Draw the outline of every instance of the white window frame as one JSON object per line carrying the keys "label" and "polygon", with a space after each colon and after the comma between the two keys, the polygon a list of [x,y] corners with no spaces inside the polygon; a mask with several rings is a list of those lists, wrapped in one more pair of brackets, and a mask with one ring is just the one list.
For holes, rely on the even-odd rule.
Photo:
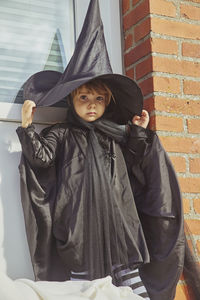
{"label": "white window frame", "polygon": [[[122,74],[123,67],[122,62],[121,32],[120,7],[120,0],[99,0],[102,20],[104,25],[104,30],[106,42],[111,63],[114,73],[118,73]],[[37,109],[34,120],[35,123],[42,124],[50,124],[55,122],[64,120],[66,112],[64,108],[55,108],[47,107],[43,108]],[[13,122],[19,123],[21,119],[21,110],[22,104],[0,102],[0,121]],[[74,0],[75,14],[75,18],[76,38],[79,35],[87,9],[90,0]]]}

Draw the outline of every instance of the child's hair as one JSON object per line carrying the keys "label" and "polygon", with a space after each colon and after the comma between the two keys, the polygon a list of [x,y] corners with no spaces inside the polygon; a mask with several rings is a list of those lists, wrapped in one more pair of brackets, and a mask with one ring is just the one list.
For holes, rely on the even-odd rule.
{"label": "child's hair", "polygon": [[111,91],[103,81],[99,79],[94,79],[84,84],[76,89],[71,93],[72,99],[77,95],[82,87],[84,87],[89,91],[91,92],[96,91],[96,92],[101,94],[105,96],[105,100],[106,106],[108,106],[110,102],[112,97],[113,97]]}

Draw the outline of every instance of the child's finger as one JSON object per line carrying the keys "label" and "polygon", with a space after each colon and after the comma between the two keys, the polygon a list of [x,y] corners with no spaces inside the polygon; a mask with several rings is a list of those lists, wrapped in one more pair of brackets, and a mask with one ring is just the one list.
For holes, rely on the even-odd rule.
{"label": "child's finger", "polygon": [[34,103],[32,100],[25,100],[24,105],[23,103],[23,107],[27,108],[31,108],[36,107],[35,101]]}
{"label": "child's finger", "polygon": [[32,111],[36,109],[36,104],[32,101],[30,100],[26,100],[23,105],[22,107],[22,111],[25,113],[32,113]]}
{"label": "child's finger", "polygon": [[145,121],[149,122],[149,115],[147,111],[145,110],[143,110],[142,113],[142,119],[147,120]]}
{"label": "child's finger", "polygon": [[138,117],[134,118],[135,121],[139,121],[140,119],[139,115]]}
{"label": "child's finger", "polygon": [[146,110],[142,110],[142,112],[141,116],[148,116],[148,112]]}
{"label": "child's finger", "polygon": [[26,127],[30,124],[32,123],[35,110],[36,110],[36,105],[34,101],[30,100],[25,100],[25,101],[22,107],[22,127]]}
{"label": "child's finger", "polygon": [[133,121],[135,121],[140,120],[140,116],[135,115],[132,120]]}

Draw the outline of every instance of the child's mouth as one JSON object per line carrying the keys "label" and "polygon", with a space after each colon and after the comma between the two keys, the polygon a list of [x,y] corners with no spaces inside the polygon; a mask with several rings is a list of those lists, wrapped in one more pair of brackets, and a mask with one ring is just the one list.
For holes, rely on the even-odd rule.
{"label": "child's mouth", "polygon": [[86,113],[89,115],[96,115],[96,112],[88,112],[90,113]]}

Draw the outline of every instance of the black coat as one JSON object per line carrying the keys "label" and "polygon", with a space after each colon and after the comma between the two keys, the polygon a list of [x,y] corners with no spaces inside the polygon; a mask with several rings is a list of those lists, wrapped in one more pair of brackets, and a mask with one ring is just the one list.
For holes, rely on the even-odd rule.
{"label": "black coat", "polygon": [[[126,223],[132,235],[134,246],[130,254],[139,265],[140,275],[152,300],[174,300],[175,289],[183,268],[185,244],[183,229],[183,218],[181,196],[174,170],[166,153],[162,147],[156,134],[137,126],[131,126],[129,137],[126,145],[120,145],[111,139],[107,138],[109,147],[105,148],[105,166],[108,176],[114,177],[117,199]],[[80,271],[78,267],[83,242],[81,229],[83,226],[80,182],[83,175],[84,161],[87,148],[87,129],[70,128],[65,124],[58,124],[38,135],[32,125],[26,129],[19,127],[17,131],[22,147],[23,154],[20,166],[21,180],[21,193],[29,246],[35,275],[37,280],[66,280],[68,276],[68,270]],[[106,137],[97,132],[100,144],[104,147]]]}

